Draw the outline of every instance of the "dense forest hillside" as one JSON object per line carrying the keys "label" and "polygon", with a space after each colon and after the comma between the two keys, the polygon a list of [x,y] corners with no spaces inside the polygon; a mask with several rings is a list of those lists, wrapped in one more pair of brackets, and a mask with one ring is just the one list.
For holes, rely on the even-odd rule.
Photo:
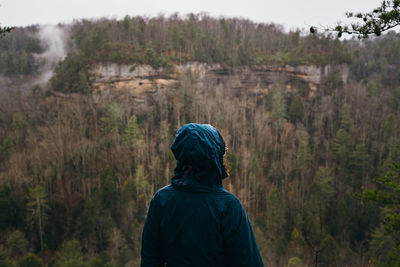
{"label": "dense forest hillside", "polygon": [[[221,131],[229,148],[227,156],[231,176],[224,181],[224,186],[238,196],[250,218],[265,266],[367,266],[371,264],[396,264],[396,236],[389,231],[384,217],[389,211],[373,201],[361,200],[364,190],[386,189],[374,180],[387,173],[393,161],[400,163],[400,35],[392,32],[378,39],[341,41],[333,36],[283,31],[279,25],[256,23],[243,19],[210,17],[204,14],[191,14],[184,17],[126,17],[122,20],[103,19],[77,21],[70,25],[53,26],[56,33],[62,32],[65,54],[55,56],[59,61],[51,60],[52,42],[44,41],[40,26],[17,28],[0,39],[0,266],[139,266],[141,232],[151,196],[170,181],[176,163],[170,149],[176,130],[187,122],[210,123]],[[53,74],[47,83],[43,79],[43,72],[51,68]]]}

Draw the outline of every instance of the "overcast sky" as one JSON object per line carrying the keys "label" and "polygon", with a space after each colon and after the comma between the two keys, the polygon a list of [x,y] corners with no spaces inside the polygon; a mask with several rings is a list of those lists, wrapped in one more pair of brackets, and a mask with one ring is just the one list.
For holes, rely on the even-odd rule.
{"label": "overcast sky", "polygon": [[85,18],[97,18],[101,17],[122,18],[127,14],[131,16],[138,15],[156,16],[160,13],[167,15],[176,12],[180,14],[206,12],[212,16],[241,17],[250,19],[256,22],[272,22],[284,25],[287,30],[299,28],[308,29],[310,25],[335,25],[338,21],[346,22],[345,11],[364,12],[369,11],[380,5],[381,0],[251,0],[245,1],[227,0],[140,0],[27,0],[0,0],[0,26],[24,26],[34,24],[47,24],[68,23],[74,19]]}

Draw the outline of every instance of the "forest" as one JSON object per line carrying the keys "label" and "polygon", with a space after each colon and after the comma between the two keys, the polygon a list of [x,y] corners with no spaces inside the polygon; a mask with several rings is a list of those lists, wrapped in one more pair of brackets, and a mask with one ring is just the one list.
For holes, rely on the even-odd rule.
{"label": "forest", "polygon": [[[341,40],[330,34],[310,34],[299,31],[285,32],[280,25],[258,23],[239,18],[214,18],[204,14],[191,14],[180,16],[176,14],[168,17],[126,17],[121,20],[112,19],[80,20],[68,25],[58,25],[66,34],[66,56],[54,66],[54,72],[48,83],[20,87],[2,86],[0,96],[0,266],[139,266],[142,227],[152,195],[172,179],[175,162],[170,146],[179,127],[188,122],[210,123],[220,130],[229,148],[227,156],[231,175],[224,182],[224,186],[241,200],[250,219],[265,266],[400,266],[400,34],[390,31],[378,38]],[[242,68],[255,69],[261,66],[283,67],[288,66],[348,66],[349,74],[346,82],[339,71],[333,71],[322,77],[312,98],[305,84],[295,82],[289,89],[282,80],[272,84],[270,90],[261,96],[242,91],[233,95],[228,82],[217,87],[200,88],[198,75],[190,70],[179,77],[176,88],[163,91],[155,97],[148,95],[145,108],[129,96],[122,99],[111,96],[96,102],[91,69],[95,64],[147,65],[170,74],[175,66],[192,62],[215,64],[232,71]],[[45,60],[40,55],[50,48],[37,36],[41,26],[37,25],[13,30],[0,38],[0,78],[22,81],[28,77],[38,77]]]}

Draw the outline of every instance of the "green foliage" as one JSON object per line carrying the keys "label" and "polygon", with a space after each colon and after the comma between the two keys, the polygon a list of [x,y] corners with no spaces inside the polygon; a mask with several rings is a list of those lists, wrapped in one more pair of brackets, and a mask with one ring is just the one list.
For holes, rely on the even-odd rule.
{"label": "green foliage", "polygon": [[28,220],[33,226],[36,230],[39,236],[40,242],[40,249],[44,249],[44,230],[47,219],[47,213],[50,208],[48,200],[48,195],[45,188],[41,185],[37,185],[29,190],[27,198]]}
{"label": "green foliage", "polygon": [[141,138],[141,132],[138,125],[137,120],[135,115],[132,115],[130,118],[124,131],[124,134],[123,139],[124,137],[124,142],[131,148],[133,148],[134,147],[136,142]]}
{"label": "green foliage", "polygon": [[3,141],[2,145],[0,145],[0,161],[2,161],[6,159],[9,155],[14,145],[14,142],[12,137],[11,136],[7,136]]}
{"label": "green foliage", "polygon": [[310,170],[312,162],[312,157],[308,141],[307,139],[300,141],[299,151],[297,154],[296,162],[296,166],[298,171],[303,174],[308,173],[309,169]]}
{"label": "green foliage", "polygon": [[300,267],[304,266],[304,265],[303,261],[300,258],[296,257],[292,257],[294,258],[290,258],[288,262],[287,267]]}
{"label": "green foliage", "polygon": [[351,130],[353,123],[351,115],[351,109],[349,105],[345,103],[341,111],[340,126],[340,128],[345,130],[348,132]]}
{"label": "green foliage", "polygon": [[[107,106],[107,109],[104,115],[100,119],[101,126],[103,130],[103,131],[108,132],[115,134],[119,134],[122,127],[122,115],[121,110],[117,103],[113,102]],[[132,120],[131,124],[132,128],[134,126],[133,123],[134,123]]]}
{"label": "green foliage", "polygon": [[244,44],[239,46],[238,51],[238,55],[237,56],[239,65],[251,65],[255,63],[255,55],[253,50],[252,49],[252,45],[251,43],[247,41],[248,42]]}
{"label": "green foliage", "polygon": [[319,200],[321,205],[328,205],[330,201],[333,197],[335,192],[334,187],[333,180],[333,176],[332,172],[328,167],[324,167],[320,166],[314,178],[314,182],[320,199]]}
{"label": "green foliage", "polygon": [[[386,185],[373,183],[370,178],[385,170],[385,163],[398,158],[393,145],[399,141],[398,125],[400,96],[399,34],[391,33],[380,39],[363,41],[349,40],[342,42],[332,36],[314,35],[306,36],[298,32],[283,33],[279,26],[226,18],[217,19],[193,14],[186,17],[126,17],[121,21],[106,19],[94,21],[81,20],[71,25],[73,51],[60,64],[52,80],[53,90],[61,92],[86,92],[92,78],[89,69],[96,64],[150,64],[157,68],[194,61],[219,64],[226,74],[235,73],[237,65],[249,65],[241,75],[253,83],[253,74],[261,88],[272,88],[269,94],[252,95],[233,86],[228,74],[217,81],[202,78],[194,68],[177,76],[181,85],[147,97],[146,107],[139,105],[130,97],[114,103],[114,95],[92,103],[88,97],[75,94],[70,101],[54,101],[35,90],[1,95],[0,117],[0,227],[4,237],[0,241],[0,265],[13,266],[23,263],[24,254],[14,261],[6,239],[17,230],[26,235],[29,247],[50,265],[139,266],[141,231],[150,199],[155,190],[169,183],[175,162],[169,147],[179,124],[191,121],[214,124],[223,132],[230,150],[226,158],[232,168],[230,176],[223,184],[240,198],[252,222],[265,265],[284,266],[288,263],[307,266],[357,266],[373,261],[394,265],[397,253],[393,229],[397,220],[393,208],[384,208],[381,213],[376,203],[362,203],[354,195],[363,187],[388,193],[384,200],[398,199]],[[331,70],[312,95],[307,81],[299,82],[301,78],[279,74],[279,82],[256,64],[260,64],[293,65],[301,64],[332,65],[350,62],[350,54],[352,61],[347,84],[342,81],[342,72]],[[36,49],[34,44],[20,48],[16,40],[12,46],[28,54]],[[0,42],[0,54],[9,48],[10,42]],[[34,265],[37,261],[31,257],[25,265]],[[76,239],[75,244],[66,245],[71,237]],[[217,90],[203,90],[216,85]]]}
{"label": "green foliage", "polygon": [[399,35],[393,32],[389,32],[381,37],[374,40],[375,41],[366,40],[356,43],[355,41],[351,43],[353,55],[355,59],[350,66],[351,70],[351,75],[358,81],[364,81],[367,85],[367,94],[371,97],[376,96],[380,96],[388,91],[388,101],[393,101],[392,96],[396,95],[396,91],[400,83],[399,77],[400,71],[400,64],[398,60],[399,54],[400,40]]}
{"label": "green foliage", "polygon": [[[267,239],[266,235],[259,227],[255,227],[254,230],[254,234],[258,244],[261,257],[265,260],[266,258],[270,258],[269,257],[271,253],[269,253],[271,249],[272,244],[271,243],[271,239]],[[270,261],[274,261],[271,259],[267,259]]]}
{"label": "green foliage", "polygon": [[284,119],[286,115],[286,105],[284,95],[281,90],[276,90],[273,95],[272,100],[272,104],[271,117],[275,122],[277,126],[277,129],[281,127],[284,121]]}
{"label": "green foliage", "polygon": [[400,176],[400,163],[394,162],[389,166],[389,171],[383,176],[376,179],[377,183],[383,186],[383,189],[379,190],[364,190],[364,198],[369,200],[378,201],[376,202],[389,206],[387,207],[392,207],[396,208],[396,205],[400,204],[398,197],[398,192],[400,192],[400,182],[399,184]]}
{"label": "green foliage", "polygon": [[135,181],[131,173],[128,178],[126,180],[123,186],[122,191],[122,203],[127,203],[133,199],[136,199],[136,188]]}
{"label": "green foliage", "polygon": [[[84,57],[91,63],[146,64],[153,66],[154,68],[169,67],[173,64],[181,64],[191,61],[210,63],[221,63],[231,66],[239,65],[270,64],[286,65],[311,64],[322,65],[329,61],[340,62],[349,62],[349,53],[345,53],[346,48],[340,43],[329,37],[319,36],[312,38],[303,37],[298,32],[295,39],[290,35],[286,36],[277,26],[252,23],[246,20],[226,18],[216,19],[199,14],[186,17],[178,17],[173,15],[169,18],[155,17],[150,19],[141,17],[125,17],[122,21],[104,20],[96,22],[84,21],[74,24],[72,35],[77,52],[77,57]],[[61,65],[55,76],[63,75],[61,70],[65,68],[64,74],[78,76],[79,70],[70,71],[71,67],[66,63],[72,60],[67,57]],[[279,46],[269,39],[280,38]],[[60,86],[64,88],[69,87],[61,82]],[[308,48],[311,47],[319,52],[315,53]],[[71,81],[76,78],[70,75]],[[315,39],[322,40],[316,43]]]}
{"label": "green foliage", "polygon": [[0,27],[0,36],[5,36],[5,34],[10,32],[15,28],[13,27]]}
{"label": "green foliage", "polygon": [[395,245],[393,238],[389,235],[387,235],[385,229],[383,225],[379,226],[381,227],[375,229],[375,230],[372,234],[372,239],[370,242],[369,254],[373,257],[376,265],[381,266],[395,266],[399,263],[394,258],[393,260],[389,258],[390,253],[396,252]]}
{"label": "green foliage", "polygon": [[400,0],[383,0],[380,6],[376,8],[371,12],[363,13],[359,13],[347,12],[346,14],[348,18],[355,19],[362,22],[356,22],[349,25],[337,25],[333,30],[337,32],[339,38],[344,33],[357,35],[360,38],[366,38],[372,34],[378,36],[380,36],[383,32],[396,27],[400,24]]}
{"label": "green foliage", "polygon": [[99,219],[100,213],[98,209],[98,207],[92,197],[87,200],[86,201],[80,217],[80,227],[79,227],[81,234],[83,238],[86,238],[96,230],[96,226]]}
{"label": "green foliage", "polygon": [[289,63],[290,59],[290,54],[287,52],[278,52],[275,54],[270,56],[270,60],[276,64],[282,66],[283,66]]}
{"label": "green foliage", "polygon": [[148,49],[147,47],[145,51],[144,62],[157,69],[163,67],[170,65],[170,64],[162,55],[158,54],[150,47]]}
{"label": "green foliage", "polygon": [[102,201],[103,207],[111,209],[115,207],[119,193],[118,182],[118,177],[114,174],[110,168],[108,168],[103,175],[102,180],[101,187],[101,191]]}
{"label": "green foliage", "polygon": [[75,240],[69,240],[71,241],[67,241],[63,242],[61,249],[56,253],[54,261],[52,265],[52,266],[57,267],[62,267],[77,266],[75,267],[85,266],[84,262],[83,261],[83,257],[79,241]]}
{"label": "green foliage", "polygon": [[233,175],[237,172],[237,170],[239,162],[239,157],[236,153],[230,152],[228,153],[227,153],[226,157],[228,164],[230,173]]}
{"label": "green foliage", "polygon": [[[305,245],[305,241],[303,237],[301,232],[300,231],[296,225],[293,230],[290,237],[291,242],[295,244],[296,245],[304,246]],[[296,217],[300,215],[298,213],[298,215]]]}
{"label": "green foliage", "polygon": [[11,187],[5,185],[0,187],[0,211],[1,209],[0,216],[0,229],[4,230],[11,226],[15,226],[17,221],[18,221],[19,217],[17,213],[18,207]]}
{"label": "green foliage", "polygon": [[[352,240],[349,243],[350,247],[357,247],[371,234],[373,230],[379,223],[381,216],[378,208],[375,203],[362,203],[359,197],[352,195],[346,195],[336,203],[333,203],[337,210],[336,217],[329,222],[329,226],[334,229],[335,236],[341,236],[346,235],[349,240]],[[366,252],[367,248],[367,244],[363,244],[360,248]]]}
{"label": "green foliage", "polygon": [[7,242],[7,247],[9,250],[12,258],[16,259],[22,257],[27,251],[28,246],[28,242],[25,238],[24,234],[18,230],[14,232],[8,237]]}
{"label": "green foliage", "polygon": [[0,247],[0,267],[9,267],[13,266],[13,264],[7,257],[7,253],[3,246],[1,244]]}
{"label": "green foliage", "polygon": [[370,97],[377,97],[381,93],[381,89],[375,82],[371,81],[369,81],[366,86],[367,95]]}
{"label": "green foliage", "polygon": [[36,255],[32,253],[28,253],[20,260],[18,262],[17,266],[20,267],[40,267],[44,266],[43,263],[42,259]]}
{"label": "green foliage", "polygon": [[23,129],[25,125],[25,121],[23,120],[21,112],[16,112],[13,117],[13,120],[11,126],[13,130],[19,130]]}
{"label": "green foliage", "polygon": [[390,95],[389,102],[392,107],[394,111],[396,111],[400,110],[400,86],[397,86],[391,89]]}
{"label": "green foliage", "polygon": [[101,252],[101,253],[97,255],[89,262],[89,266],[92,267],[112,267],[111,259],[110,255],[106,252]]}
{"label": "green foliage", "polygon": [[34,54],[38,54],[42,53],[44,49],[40,41],[35,35],[38,29],[36,27],[22,28],[4,27],[0,27],[0,75],[26,75],[36,73],[38,68],[43,63],[34,58]]}
{"label": "green foliage", "polygon": [[396,117],[395,118],[394,114],[389,114],[386,119],[383,125],[384,136],[384,140],[387,141],[395,134],[397,128],[397,124]]}
{"label": "green foliage", "polygon": [[345,129],[341,128],[340,128],[336,134],[332,144],[332,148],[336,160],[342,168],[346,168],[348,165],[350,161],[351,142],[351,138],[349,134]]}
{"label": "green foliage", "polygon": [[[83,209],[80,217],[79,228],[83,244],[90,244],[94,243],[98,249],[105,249],[109,242],[110,232],[115,223],[113,219],[112,214],[117,212],[115,202],[118,195],[111,195],[112,199],[102,199],[100,197],[104,197],[108,196],[109,191],[104,187],[102,196],[97,194],[97,192],[93,194],[91,198],[87,200]],[[113,190],[112,185],[111,183],[111,188],[107,188]],[[102,203],[103,200],[106,203]]]}
{"label": "green foliage", "polygon": [[51,86],[54,91],[67,92],[75,92],[85,94],[89,93],[89,88],[90,84],[89,79],[87,58],[70,54],[68,54],[63,61],[60,61],[57,65],[54,70],[54,74],[50,81],[51,82]]}
{"label": "green foliage", "polygon": [[288,114],[289,120],[294,123],[301,122],[303,121],[304,115],[304,106],[301,97],[297,94],[295,94],[290,104],[290,106]]}
{"label": "green foliage", "polygon": [[334,72],[330,72],[326,77],[323,77],[323,79],[321,82],[322,85],[326,92],[327,93],[332,93],[334,89],[341,88],[344,84],[341,75],[339,71],[332,71]]}
{"label": "green foliage", "polygon": [[353,152],[351,156],[352,164],[353,181],[353,185],[356,192],[362,185],[362,181],[365,175],[370,172],[371,168],[370,163],[369,165],[370,160],[370,156],[367,150],[367,147],[363,144],[358,144]]}
{"label": "green foliage", "polygon": [[376,178],[376,182],[380,185],[380,189],[372,190],[363,189],[363,199],[378,202],[383,208],[382,212],[384,217],[381,221],[381,227],[375,231],[371,245],[371,252],[377,257],[376,260],[379,266],[400,266],[400,217],[399,213],[400,209],[400,161],[393,161],[390,165],[388,171],[383,176]]}
{"label": "green foliage", "polygon": [[340,247],[339,245],[333,237],[329,235],[328,235],[322,240],[318,260],[319,265],[324,266],[337,266],[338,262],[340,258]]}
{"label": "green foliage", "polygon": [[286,210],[286,204],[284,199],[282,195],[275,189],[270,192],[270,193],[266,201],[267,202],[266,206],[267,206],[266,220],[265,222],[266,234],[269,238],[273,240],[277,240],[277,236],[278,236],[282,233],[283,225],[284,220],[285,222]]}
{"label": "green foliage", "polygon": [[117,265],[120,266],[126,266],[133,265],[131,266],[139,265],[139,258],[135,258],[134,252],[128,247],[123,247],[121,251],[119,257],[117,261]]}
{"label": "green foliage", "polygon": [[145,175],[144,167],[141,165],[140,164],[136,170],[134,178],[134,183],[136,190],[136,195],[138,200],[141,201],[145,201],[149,198],[150,194],[149,195],[150,186],[147,180],[146,173]]}

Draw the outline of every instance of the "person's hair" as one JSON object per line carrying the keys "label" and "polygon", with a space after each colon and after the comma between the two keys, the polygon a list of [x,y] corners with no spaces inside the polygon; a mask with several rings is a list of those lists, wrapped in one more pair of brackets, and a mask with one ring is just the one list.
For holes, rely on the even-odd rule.
{"label": "person's hair", "polygon": [[223,162],[222,166],[227,174],[230,175],[230,171],[229,164],[226,158],[226,155],[228,151],[228,146],[227,146],[225,141],[221,133],[217,130],[220,139],[221,139],[223,146]]}

